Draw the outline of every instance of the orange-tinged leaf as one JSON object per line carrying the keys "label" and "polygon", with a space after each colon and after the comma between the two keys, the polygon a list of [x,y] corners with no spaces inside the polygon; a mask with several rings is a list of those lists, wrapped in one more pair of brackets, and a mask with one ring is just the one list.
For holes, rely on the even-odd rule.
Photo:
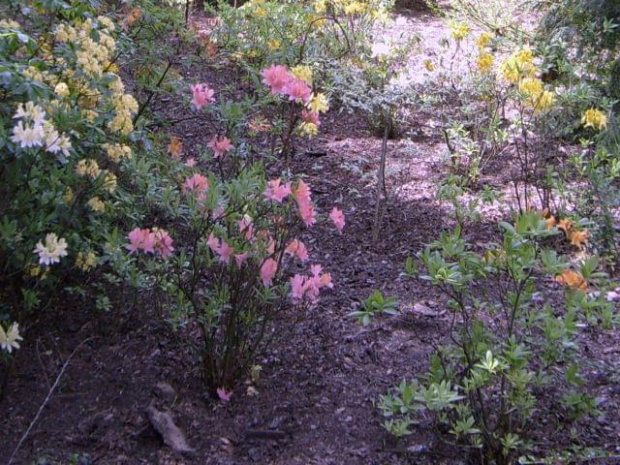
{"label": "orange-tinged leaf", "polygon": [[183,150],[183,145],[180,139],[175,136],[171,136],[170,142],[168,146],[168,152],[173,158],[178,159],[180,158]]}
{"label": "orange-tinged leaf", "polygon": [[589,237],[589,231],[586,229],[579,231],[570,231],[569,237],[571,244],[576,246],[583,249],[583,244],[588,241]]}
{"label": "orange-tinged leaf", "polygon": [[555,281],[561,284],[569,287],[576,290],[587,291],[588,288],[587,283],[583,276],[578,272],[572,271],[574,270],[564,269],[561,274],[555,277]]}

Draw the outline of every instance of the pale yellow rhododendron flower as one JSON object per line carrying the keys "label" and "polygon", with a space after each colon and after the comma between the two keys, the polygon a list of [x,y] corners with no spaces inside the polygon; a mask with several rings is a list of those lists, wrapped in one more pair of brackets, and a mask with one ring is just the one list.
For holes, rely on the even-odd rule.
{"label": "pale yellow rhododendron flower", "polygon": [[310,102],[307,106],[312,110],[318,113],[323,113],[329,110],[329,99],[325,95],[321,93],[313,94]]}
{"label": "pale yellow rhododendron flower", "polygon": [[310,66],[299,65],[299,66],[292,67],[290,71],[293,76],[306,82],[307,84],[312,85],[313,78],[313,74],[312,70]]}
{"label": "pale yellow rhododendron flower", "polygon": [[85,272],[89,271],[95,267],[97,262],[97,256],[92,252],[83,253],[85,252],[79,252],[76,258],[76,262],[75,263],[76,267]]}
{"label": "pale yellow rhododendron flower", "polygon": [[267,40],[267,46],[270,52],[271,51],[276,51],[280,49],[281,47],[281,42],[277,39],[272,39],[274,38]]}
{"label": "pale yellow rhododendron flower", "polygon": [[45,240],[45,244],[41,241],[38,242],[33,252],[39,255],[39,264],[48,266],[55,263],[59,263],[61,257],[67,256],[67,252],[68,244],[64,238],[60,238],[54,233],[47,233]]}
{"label": "pale yellow rhododendron flower", "polygon": [[0,20],[0,29],[8,29],[17,30],[21,29],[21,25],[16,21],[12,20]]}
{"label": "pale yellow rhododendron flower", "polygon": [[314,136],[318,134],[318,129],[317,125],[313,123],[303,122],[302,122],[299,127],[299,131],[300,135],[309,137]]}
{"label": "pale yellow rhododendron flower", "polygon": [[89,122],[93,124],[98,116],[98,113],[95,111],[90,109],[86,109],[80,111],[81,116]]}
{"label": "pale yellow rhododendron flower", "polygon": [[367,7],[362,3],[358,2],[354,2],[350,4],[345,6],[344,9],[345,14],[349,15],[362,14],[365,12]]}
{"label": "pale yellow rhododendron flower", "polygon": [[132,152],[130,147],[126,145],[122,144],[114,144],[106,143],[101,146],[105,151],[107,155],[114,163],[118,163],[124,158],[130,159],[132,156]]}
{"label": "pale yellow rhododendron flower", "polygon": [[507,60],[503,62],[500,68],[503,76],[507,81],[515,83],[519,81],[523,77],[533,77],[536,73],[536,68],[533,62],[534,57],[532,51],[528,48],[524,48],[513,53]]}
{"label": "pale yellow rhododendron flower", "polygon": [[61,82],[56,85],[54,89],[54,93],[63,98],[68,97],[69,95],[69,89],[66,83],[62,82]]}
{"label": "pale yellow rhododendron flower", "polygon": [[596,130],[600,130],[607,127],[607,118],[605,114],[601,111],[597,109],[592,108],[585,111],[582,117],[581,121],[585,128],[590,127]]}
{"label": "pale yellow rhododendron flower", "polygon": [[526,77],[520,81],[519,86],[519,91],[525,94],[531,98],[536,98],[542,93],[543,89],[543,84],[541,80],[537,78]]}
{"label": "pale yellow rhododendron flower", "polygon": [[87,203],[88,205],[93,211],[98,212],[103,212],[105,209],[105,203],[95,196],[95,197],[91,198]]}
{"label": "pale yellow rhododendron flower", "polygon": [[90,159],[81,159],[78,163],[76,167],[76,173],[80,176],[87,176],[96,179],[100,175],[101,171],[96,160]]}
{"label": "pale yellow rhododendron flower", "polygon": [[547,109],[551,107],[555,104],[555,93],[551,91],[543,91],[541,95],[539,96],[536,107],[536,111],[542,111]]}
{"label": "pale yellow rhododendron flower", "polygon": [[109,18],[105,16],[98,16],[97,19],[102,26],[109,31],[114,31],[115,29],[115,25],[113,21]]}
{"label": "pale yellow rhododendron flower", "polygon": [[478,36],[476,40],[476,45],[481,49],[485,48],[490,42],[493,39],[493,35],[487,32],[485,32]]}
{"label": "pale yellow rhododendron flower", "polygon": [[324,0],[317,0],[312,5],[315,12],[320,13],[324,13],[326,10],[326,6],[327,2]]}
{"label": "pale yellow rhododendron flower", "polygon": [[454,39],[458,42],[462,41],[462,40],[468,36],[471,31],[471,29],[469,25],[463,23],[451,22],[450,24],[451,34]]}
{"label": "pale yellow rhododendron flower", "polygon": [[103,182],[103,186],[108,192],[112,193],[116,190],[117,184],[117,178],[115,174],[113,173],[107,172],[104,178]]}
{"label": "pale yellow rhododendron flower", "polygon": [[0,323],[0,348],[1,348],[9,353],[11,353],[13,349],[19,349],[20,347],[19,341],[21,341],[24,339],[20,336],[18,323],[14,323],[5,331],[4,327]]}
{"label": "pale yellow rhododendron flower", "polygon": [[481,52],[477,59],[477,64],[478,68],[481,73],[488,73],[492,69],[494,62],[494,58],[492,54],[485,52]]}

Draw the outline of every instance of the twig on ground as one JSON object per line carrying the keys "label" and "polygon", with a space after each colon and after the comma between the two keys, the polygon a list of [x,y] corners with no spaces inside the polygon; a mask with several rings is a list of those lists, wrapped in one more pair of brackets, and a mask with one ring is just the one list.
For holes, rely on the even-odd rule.
{"label": "twig on ground", "polygon": [[15,456],[29,435],[32,429],[38,420],[49,401],[53,393],[59,384],[62,377],[70,362],[74,356],[83,345],[93,339],[92,337],[83,341],[77,346],[64,363],[54,383],[49,390],[47,395],[30,424],[13,451],[7,462],[7,465],[11,465],[12,462]]}

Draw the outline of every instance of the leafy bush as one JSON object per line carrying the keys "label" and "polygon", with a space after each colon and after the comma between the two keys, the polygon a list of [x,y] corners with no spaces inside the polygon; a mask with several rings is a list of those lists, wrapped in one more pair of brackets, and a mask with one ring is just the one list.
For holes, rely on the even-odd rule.
{"label": "leafy bush", "polygon": [[[529,427],[549,412],[547,407],[563,410],[571,419],[596,413],[596,399],[590,398],[578,373],[584,358],[577,339],[582,327],[602,326],[609,329],[617,321],[612,305],[602,297],[587,293],[591,286],[604,281],[605,275],[595,271],[598,261],[594,256],[573,269],[554,252],[541,246],[543,239],[558,232],[540,214],[528,213],[519,216],[514,225],[502,222],[503,241],[478,254],[460,236],[459,231],[444,234],[420,255],[427,274],[422,276],[448,297],[448,306],[455,315],[449,333],[450,343],[443,346],[433,354],[429,373],[419,382],[404,382],[393,392],[381,397],[380,407],[386,418],[385,428],[398,436],[407,434],[418,412],[423,411],[433,419],[438,429],[451,432],[460,444],[471,446],[480,451],[482,463],[508,464],[529,447]],[[540,292],[538,288],[544,276],[551,275],[565,289],[561,301],[557,292]],[[542,402],[543,388],[547,394],[552,390],[558,402],[549,407]]]}

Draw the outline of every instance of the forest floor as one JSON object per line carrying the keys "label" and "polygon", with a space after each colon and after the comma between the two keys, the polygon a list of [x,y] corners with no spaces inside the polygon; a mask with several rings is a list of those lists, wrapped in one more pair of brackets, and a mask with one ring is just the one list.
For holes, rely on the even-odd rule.
{"label": "forest floor", "polygon": [[[319,209],[326,212],[336,198],[343,207],[347,223],[342,237],[319,227],[304,238],[315,260],[333,275],[335,287],[304,315],[285,313],[277,323],[279,335],[258,363],[262,368],[254,396],[246,395],[245,386],[239,386],[228,403],[214,402],[205,396],[198,359],[187,352],[175,333],[156,316],[153,308],[136,308],[124,314],[98,314],[95,319],[86,311],[76,311],[68,301],[62,317],[42,315],[17,356],[16,369],[0,408],[0,464],[4,464],[38,410],[61,367],[75,349],[56,390],[15,459],[14,464],[67,463],[71,453],[88,453],[92,464],[245,464],[302,465],[464,464],[471,463],[465,453],[447,444],[425,420],[412,427],[413,434],[397,444],[381,426],[383,419],[376,405],[380,396],[403,379],[411,379],[426,372],[431,350],[446,339],[451,319],[445,298],[423,280],[403,276],[404,262],[438,237],[439,233],[455,226],[448,206],[435,199],[436,183],[448,173],[444,140],[432,121],[432,114],[411,114],[400,139],[388,141],[388,189],[390,196],[377,242],[372,237],[375,202],[375,175],[383,142],[368,131],[365,119],[356,115],[328,113],[319,136],[300,149],[289,167],[293,173],[305,174]],[[541,451],[553,448],[544,431],[565,430],[563,446],[578,444],[609,449],[620,443],[620,385],[618,381],[620,339],[616,333],[602,333],[582,341],[593,360],[586,381],[601,400],[601,415],[585,424],[558,417],[556,422],[540,425],[536,446]],[[145,410],[151,405],[170,412],[195,452],[181,457],[164,445],[149,421]],[[400,315],[378,317],[365,328],[348,315],[376,288],[398,300]],[[425,37],[428,56],[446,30],[443,23],[422,8],[401,12],[402,24]],[[508,218],[497,208],[467,227],[466,238],[480,247],[498,238],[497,220]],[[506,186],[505,171],[497,167],[484,174],[485,183],[501,189]],[[201,129],[188,123],[172,131],[204,145]],[[214,70],[203,70],[200,78],[216,87],[228,78]],[[548,282],[548,293],[560,292],[556,283]]]}

